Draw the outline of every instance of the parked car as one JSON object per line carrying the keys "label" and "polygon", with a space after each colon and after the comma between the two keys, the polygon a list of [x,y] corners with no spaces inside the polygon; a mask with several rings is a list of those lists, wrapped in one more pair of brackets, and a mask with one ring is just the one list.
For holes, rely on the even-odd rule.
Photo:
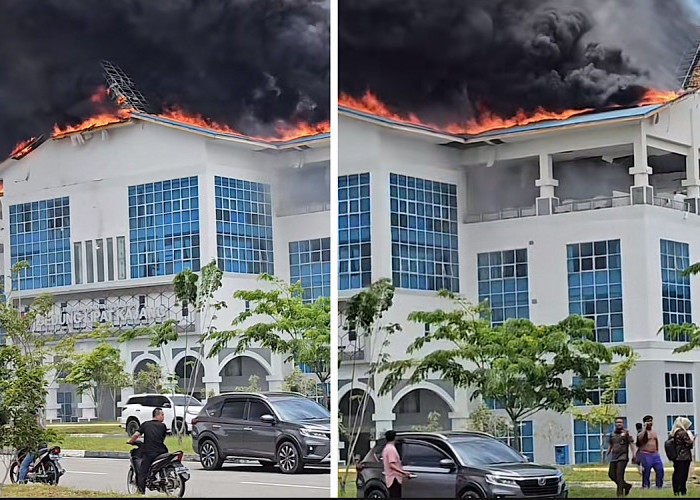
{"label": "parked car", "polygon": [[205,407],[193,421],[192,432],[194,451],[199,454],[203,467],[208,470],[219,469],[227,458],[257,459],[264,467],[271,468],[278,465],[282,473],[289,474],[300,472],[306,464],[330,465],[330,413],[326,408],[299,394],[287,392],[267,392],[263,393],[229,393],[209,398]]}
{"label": "parked car", "polygon": [[[152,419],[152,413],[155,408],[159,407],[163,409],[165,416],[164,422],[169,432],[176,432],[186,425],[186,432],[191,432],[191,422],[203,408],[202,403],[195,398],[186,395],[144,394],[138,394],[130,397],[125,404],[121,415],[118,419],[122,427],[126,429],[126,433],[131,436],[136,432],[142,423]],[[184,411],[187,403],[187,412]]]}
{"label": "parked car", "polygon": [[[396,445],[405,469],[416,476],[403,482],[402,496],[408,498],[496,498],[519,497],[568,497],[568,488],[562,473],[557,468],[531,463],[521,454],[492,436],[482,433],[453,431],[439,433],[405,432],[397,433]],[[389,494],[384,480],[382,454],[386,441],[382,437],[357,466],[358,473],[356,481],[358,498],[388,498]]]}

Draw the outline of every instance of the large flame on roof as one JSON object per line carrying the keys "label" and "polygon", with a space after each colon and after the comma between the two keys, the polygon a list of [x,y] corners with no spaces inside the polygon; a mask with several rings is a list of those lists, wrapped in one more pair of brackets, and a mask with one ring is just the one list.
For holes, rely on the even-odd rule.
{"label": "large flame on roof", "polygon": [[61,128],[57,125],[54,126],[52,137],[55,139],[60,139],[72,134],[85,132],[97,129],[103,127],[123,122],[129,119],[132,113],[128,110],[121,109],[113,113],[104,113],[90,118],[75,126],[69,126],[65,128]]}
{"label": "large flame on roof", "polygon": [[[555,120],[565,120],[574,116],[590,112],[591,109],[566,110],[562,112],[551,112],[539,107],[534,113],[527,113],[521,110],[515,116],[508,118],[503,118],[483,109],[478,118],[472,118],[463,123],[454,123],[446,125],[440,125],[424,122],[415,113],[399,114],[394,112],[376,96],[368,90],[361,98],[355,98],[343,93],[338,100],[340,106],[388,119],[395,122],[413,125],[457,135],[476,135],[490,131],[498,130],[527,125],[539,122]],[[666,103],[674,100],[679,97],[681,93],[652,90],[647,91],[637,105],[639,106]]]}
{"label": "large flame on roof", "polygon": [[37,140],[36,136],[30,139],[25,141],[20,142],[13,150],[9,156],[14,159],[20,159],[27,155],[28,153],[32,151]]}
{"label": "large flame on roof", "polygon": [[330,132],[330,122],[324,122],[317,124],[310,124],[306,122],[300,122],[296,124],[288,124],[284,123],[276,126],[276,136],[249,136],[238,131],[224,124],[221,124],[197,114],[193,114],[185,111],[179,108],[173,108],[158,116],[160,116],[167,119],[229,135],[232,135],[271,142],[284,142],[302,138],[315,136],[321,134],[325,134]]}

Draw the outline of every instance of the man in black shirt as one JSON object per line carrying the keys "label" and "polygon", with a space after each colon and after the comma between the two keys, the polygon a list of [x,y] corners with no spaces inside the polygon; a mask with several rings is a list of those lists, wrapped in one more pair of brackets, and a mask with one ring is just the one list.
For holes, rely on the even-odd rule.
{"label": "man in black shirt", "polygon": [[633,486],[625,481],[625,471],[630,455],[630,448],[634,441],[628,430],[624,429],[624,421],[621,417],[616,420],[616,427],[609,440],[608,456],[610,461],[609,474],[610,479],[617,484],[617,497],[627,496]]}
{"label": "man in black shirt", "polygon": [[137,471],[137,483],[139,491],[145,495],[145,487],[149,469],[156,457],[169,451],[164,443],[167,433],[167,429],[164,423],[164,411],[160,408],[153,409],[153,420],[144,422],[137,431],[131,438],[128,443],[133,444],[143,435],[143,443],[140,448],[141,462],[139,471]]}

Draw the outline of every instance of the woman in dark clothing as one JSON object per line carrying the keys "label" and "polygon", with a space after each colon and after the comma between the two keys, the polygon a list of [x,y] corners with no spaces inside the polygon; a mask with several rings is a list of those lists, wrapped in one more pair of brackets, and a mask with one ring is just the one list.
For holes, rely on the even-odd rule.
{"label": "woman in dark clothing", "polygon": [[672,480],[674,495],[679,495],[683,496],[687,495],[687,483],[690,465],[692,458],[693,441],[688,432],[692,424],[690,420],[684,417],[677,417],[670,435],[673,437],[677,455],[673,463],[674,469]]}

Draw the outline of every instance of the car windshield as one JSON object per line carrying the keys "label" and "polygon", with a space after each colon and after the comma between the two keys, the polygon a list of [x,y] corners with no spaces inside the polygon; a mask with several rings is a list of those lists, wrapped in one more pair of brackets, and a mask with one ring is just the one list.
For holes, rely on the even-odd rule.
{"label": "car windshield", "polygon": [[494,438],[478,436],[467,438],[450,442],[463,461],[468,465],[474,466],[513,463],[522,463],[527,462],[526,458],[509,446]]}
{"label": "car windshield", "polygon": [[178,395],[174,395],[176,396],[171,396],[172,402],[173,400],[174,405],[179,406],[186,406],[186,405],[190,407],[195,406],[203,406],[201,402],[195,398],[190,396]]}
{"label": "car windshield", "polygon": [[309,420],[311,421],[316,420],[320,421],[330,420],[330,414],[328,410],[322,406],[310,400],[302,398],[295,398],[291,399],[282,399],[270,401],[275,409],[280,415],[282,419],[291,422]]}

